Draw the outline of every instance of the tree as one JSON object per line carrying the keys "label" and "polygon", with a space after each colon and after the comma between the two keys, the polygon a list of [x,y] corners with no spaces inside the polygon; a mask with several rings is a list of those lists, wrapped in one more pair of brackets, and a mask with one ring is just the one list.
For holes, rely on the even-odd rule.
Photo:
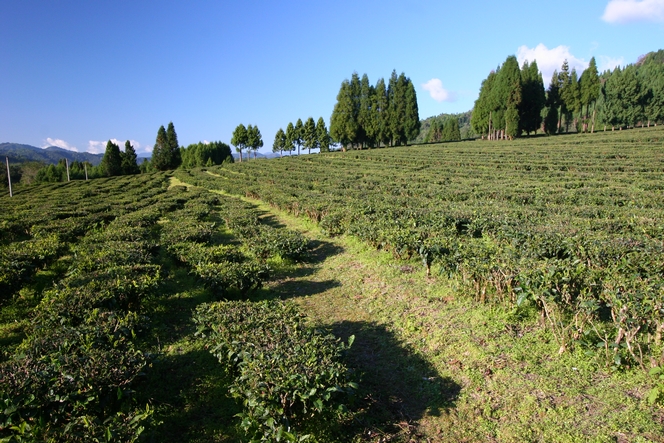
{"label": "tree", "polygon": [[547,109],[547,113],[544,121],[545,127],[545,132],[550,135],[558,132],[559,125],[558,110],[560,106],[560,99],[559,76],[557,70],[553,73],[547,93],[547,99],[546,103]]}
{"label": "tree", "polygon": [[461,139],[460,131],[459,126],[458,119],[454,117],[450,117],[444,122],[442,131],[441,136],[442,141],[460,141]]}
{"label": "tree", "polygon": [[303,143],[303,130],[304,132],[303,123],[302,121],[299,117],[294,128],[294,138],[293,140],[297,147],[297,154],[299,157],[300,153],[300,149]]}
{"label": "tree", "polygon": [[381,143],[386,145],[389,143],[388,124],[388,100],[387,91],[384,79],[380,78],[377,82],[373,90],[371,119],[372,121],[371,127],[372,126],[374,132],[373,136],[377,146],[380,146]]}
{"label": "tree", "polygon": [[236,150],[239,154],[240,158],[240,162],[242,162],[242,152],[247,145],[248,141],[248,135],[246,127],[242,124],[239,124],[235,129],[232,136],[231,144],[236,147]]}
{"label": "tree", "polygon": [[168,149],[170,152],[170,158],[169,169],[176,169],[181,163],[180,150],[177,135],[175,131],[174,126],[172,122],[170,122],[166,131],[166,137]]}
{"label": "tree", "polygon": [[127,175],[136,174],[140,172],[139,168],[137,164],[137,156],[136,152],[134,148],[128,139],[125,143],[124,153],[121,153],[121,166],[122,174]]}
{"label": "tree", "polygon": [[511,139],[520,135],[521,127],[519,117],[519,108],[521,107],[522,97],[521,72],[516,57],[512,55],[507,57],[499,72],[497,82],[497,90],[499,102],[505,111],[504,116],[504,133],[507,138]]}
{"label": "tree", "polygon": [[316,126],[316,143],[321,152],[329,152],[330,140],[330,136],[326,127],[323,117],[319,117]]}
{"label": "tree", "polygon": [[312,117],[309,117],[303,127],[302,134],[303,146],[308,149],[308,153],[310,154],[312,148],[316,148],[316,139],[317,141],[316,132],[316,126],[314,121]]}
{"label": "tree", "polygon": [[287,147],[287,140],[286,135],[281,127],[275,135],[275,138],[273,143],[273,147],[272,151],[276,153],[276,152],[280,152],[280,157],[283,157],[283,152]]}
{"label": "tree", "polygon": [[[405,140],[410,141],[414,140],[419,135],[420,129],[420,122],[416,92],[413,83],[409,78],[405,78],[406,82],[405,87],[405,106],[404,129]],[[458,131],[458,120],[457,122],[457,133]]]}
{"label": "tree", "polygon": [[340,143],[344,149],[350,144],[354,142],[357,138],[359,127],[357,120],[355,119],[353,99],[350,83],[348,80],[344,80],[337,96],[337,100],[331,117],[330,134],[334,139]]}
{"label": "tree", "polygon": [[220,141],[213,142],[192,144],[181,150],[182,160],[181,166],[185,168],[201,167],[206,166],[219,165],[225,162],[233,162],[232,152],[230,146]]}
{"label": "tree", "polygon": [[108,177],[117,176],[122,174],[122,159],[120,151],[119,146],[109,140],[107,143],[105,153],[101,163],[102,168],[104,175]]}
{"label": "tree", "polygon": [[442,137],[443,125],[441,125],[438,119],[434,118],[430,125],[429,130],[425,138],[424,143],[434,143],[439,142],[443,139]]}
{"label": "tree", "polygon": [[156,170],[161,171],[168,170],[171,162],[171,158],[170,151],[168,147],[166,131],[163,125],[159,128],[152,154],[151,166]]}
{"label": "tree", "polygon": [[358,109],[357,113],[358,123],[360,129],[359,133],[358,142],[364,146],[374,143],[373,142],[376,131],[373,124],[372,113],[372,104],[373,88],[370,84],[367,74],[364,74],[360,80],[359,89],[359,96],[357,100]]}
{"label": "tree", "polygon": [[248,150],[254,150],[254,156],[256,159],[256,154],[258,150],[264,145],[260,131],[257,126],[248,125],[247,130],[247,146]]}
{"label": "tree", "polygon": [[540,128],[542,121],[541,112],[545,105],[546,97],[541,74],[535,61],[531,64],[526,60],[522,67],[521,72],[522,88],[523,96],[521,105],[519,109],[521,127],[528,135],[532,132],[536,132]]}
{"label": "tree", "polygon": [[494,108],[493,99],[493,89],[497,76],[495,71],[491,71],[486,79],[482,82],[478,98],[475,102],[471,118],[471,125],[474,131],[480,134],[487,134],[488,139],[494,138],[491,136],[495,127],[492,120]]}
{"label": "tree", "polygon": [[291,121],[287,126],[286,135],[286,145],[285,150],[287,150],[290,154],[295,148],[297,136],[297,135],[295,127],[292,123]]}
{"label": "tree", "polygon": [[583,127],[584,132],[588,130],[589,109],[592,104],[593,106],[593,112],[591,132],[594,132],[594,125],[596,110],[596,103],[600,93],[600,81],[596,64],[595,58],[591,57],[588,68],[582,73],[580,80],[581,103],[585,106],[585,115]]}

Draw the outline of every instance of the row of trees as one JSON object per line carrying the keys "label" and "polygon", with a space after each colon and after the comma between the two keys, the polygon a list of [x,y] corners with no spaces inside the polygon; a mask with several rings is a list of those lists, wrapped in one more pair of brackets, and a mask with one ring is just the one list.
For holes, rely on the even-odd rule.
{"label": "row of trees", "polygon": [[461,134],[458,119],[453,116],[442,121],[434,119],[429,128],[429,130],[424,140],[424,143],[429,143],[453,141],[461,141]]}
{"label": "row of trees", "polygon": [[219,165],[225,162],[233,162],[232,152],[230,146],[220,141],[215,142],[191,144],[185,148],[180,148],[182,162],[181,166],[185,168],[190,168],[208,166]]}
{"label": "row of trees", "polygon": [[599,75],[595,58],[590,59],[588,68],[579,76],[575,68],[570,70],[566,60],[559,71],[555,71],[546,92],[536,62],[530,64],[526,61],[520,69],[515,56],[509,56],[503,64],[483,81],[472,115],[472,127],[479,134],[490,139],[509,139],[540,130],[552,134],[569,131],[570,127],[579,132],[594,131],[597,125],[616,127],[646,125],[664,120],[664,49],[644,56],[635,64],[605,72]]}
{"label": "row of trees", "polygon": [[420,129],[420,124],[416,92],[411,80],[402,73],[398,76],[393,70],[387,86],[382,78],[377,81],[375,86],[371,85],[366,74],[360,79],[356,71],[349,80],[343,80],[331,118],[330,131],[331,137],[345,148],[351,146],[358,147],[388,145],[402,145],[416,138]]}
{"label": "row of trees", "polygon": [[119,146],[110,140],[107,143],[105,153],[100,166],[102,174],[107,177],[125,175],[136,174],[140,172],[137,162],[137,155],[135,150],[128,139],[125,143],[124,152],[120,151]]}
{"label": "row of trees", "polygon": [[471,123],[474,130],[478,133],[491,139],[502,138],[507,138],[511,139],[518,136],[523,132],[529,133],[537,130],[541,124],[541,111],[545,104],[545,95],[542,77],[536,62],[530,64],[526,61],[521,69],[515,56],[509,56],[501,67],[491,73],[482,83],[479,96],[475,103]]}
{"label": "row of trees", "polygon": [[251,124],[246,127],[242,124],[239,124],[235,129],[232,136],[231,144],[235,146],[240,158],[240,163],[242,160],[242,153],[244,149],[248,149],[250,151],[254,151],[254,157],[256,157],[257,150],[264,146],[260,131],[257,126],[252,126]]}
{"label": "row of trees", "polygon": [[626,126],[649,125],[664,121],[664,49],[656,52],[652,52],[641,58],[635,63],[622,68],[618,67],[612,71],[603,73],[600,79],[601,83],[599,96],[597,102],[597,117],[599,124],[613,128]]}
{"label": "row of trees", "polygon": [[166,130],[163,125],[159,128],[154,146],[150,163],[150,168],[160,171],[176,169],[182,162],[181,154],[177,136],[172,122],[170,122]]}
{"label": "row of trees", "polygon": [[300,155],[300,150],[303,146],[311,154],[311,149],[318,149],[322,152],[329,152],[331,141],[324,119],[320,116],[315,124],[313,117],[309,117],[304,125],[301,119],[298,119],[295,125],[290,121],[285,132],[281,127],[277,132],[273,143],[272,152],[278,152],[283,156],[283,151],[291,152],[297,149],[297,154]]}

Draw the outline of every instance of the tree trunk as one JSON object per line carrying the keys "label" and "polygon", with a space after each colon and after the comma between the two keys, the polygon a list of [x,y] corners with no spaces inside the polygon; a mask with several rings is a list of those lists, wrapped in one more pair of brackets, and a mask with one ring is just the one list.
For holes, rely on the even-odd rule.
{"label": "tree trunk", "polygon": [[595,118],[596,112],[596,108],[594,105],[593,109],[592,122],[592,126],[591,133],[594,133]]}

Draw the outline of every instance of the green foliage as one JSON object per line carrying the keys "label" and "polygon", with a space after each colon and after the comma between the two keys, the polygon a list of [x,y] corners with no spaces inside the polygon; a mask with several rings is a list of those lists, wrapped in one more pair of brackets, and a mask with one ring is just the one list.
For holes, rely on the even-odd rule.
{"label": "green foliage", "polygon": [[243,301],[230,301],[202,305],[197,308],[194,319],[198,326],[197,334],[203,338],[213,354],[225,365],[234,378],[229,388],[231,395],[242,402],[244,409],[239,416],[242,420],[240,425],[252,441],[301,441],[306,438],[324,438],[336,419],[347,412],[343,402],[348,394],[352,394],[357,385],[348,379],[348,370],[341,360],[342,353],[352,344],[352,336],[347,346],[333,336],[307,325],[306,320],[292,303],[277,301],[255,303]]}
{"label": "green foliage", "polygon": [[121,164],[122,174],[127,175],[136,174],[140,172],[137,162],[137,155],[134,148],[128,139],[125,143],[125,147],[124,152],[120,154],[122,159]]}
{"label": "green foliage", "polygon": [[248,150],[254,150],[254,156],[256,156],[257,151],[264,145],[260,131],[257,126],[248,125],[247,130],[247,146]]}
{"label": "green foliage", "polygon": [[235,146],[237,151],[240,156],[240,162],[242,162],[242,152],[248,145],[249,139],[249,135],[247,129],[243,124],[239,124],[235,129],[231,140],[231,144]]}
{"label": "green foliage", "polygon": [[273,144],[273,152],[279,152],[281,157],[283,155],[283,151],[287,149],[287,140],[286,135],[281,127],[275,135],[275,138]]}
{"label": "green foliage", "polygon": [[316,125],[313,119],[313,117],[309,117],[303,127],[303,133],[302,137],[303,141],[303,146],[308,149],[310,155],[312,148],[317,148],[317,140]]}
{"label": "green foliage", "polygon": [[344,149],[352,147],[378,146],[389,143],[399,145],[405,144],[410,140],[415,140],[419,134],[420,128],[416,92],[411,80],[402,73],[399,77],[394,70],[386,89],[384,79],[379,80],[375,87],[371,86],[365,73],[360,81],[358,73],[353,73],[350,81],[344,79],[338,94],[330,125],[330,134],[335,141],[341,144]]}
{"label": "green foliage", "polygon": [[[513,144],[446,146],[422,146],[406,156],[399,150],[366,151],[349,160],[330,153],[303,161],[278,162],[221,173],[221,178],[209,177],[210,184],[235,194],[249,193],[269,204],[317,222],[327,235],[351,235],[401,261],[419,257],[428,271],[453,279],[460,292],[481,300],[515,304],[521,309],[538,309],[564,350],[578,345],[603,363],[620,368],[642,364],[645,358],[661,349],[661,343],[654,339],[661,325],[662,273],[661,228],[657,222],[662,207],[656,171],[661,128],[610,134],[531,139]],[[257,216],[228,224],[236,232],[262,232]],[[256,241],[255,256],[267,256],[269,250]],[[260,175],[261,181],[249,179]]]}
{"label": "green foliage", "polygon": [[106,150],[102,161],[101,166],[104,172],[104,175],[108,177],[120,175],[122,172],[122,159],[120,150],[118,145],[109,140],[106,146]]}
{"label": "green foliage", "polygon": [[162,124],[159,129],[152,153],[151,162],[151,166],[158,171],[162,171],[170,169],[170,167],[172,160],[170,147],[168,143],[166,131]]}
{"label": "green foliage", "polygon": [[203,167],[205,166],[220,165],[226,162],[232,163],[233,159],[230,147],[227,144],[220,141],[206,143],[200,142],[196,144],[191,144],[185,148],[181,149],[182,167],[186,168]]}
{"label": "green foliage", "polygon": [[330,137],[323,117],[319,117],[318,121],[317,121],[315,130],[316,134],[316,147],[320,149],[320,152],[329,152],[330,142]]}

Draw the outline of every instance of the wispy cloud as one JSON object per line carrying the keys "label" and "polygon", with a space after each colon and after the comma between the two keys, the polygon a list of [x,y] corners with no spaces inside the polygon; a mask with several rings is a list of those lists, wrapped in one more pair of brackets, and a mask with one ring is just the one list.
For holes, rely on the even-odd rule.
{"label": "wispy cloud", "polygon": [[46,148],[51,146],[55,146],[64,149],[72,151],[77,151],[77,148],[71,145],[65,141],[60,139],[55,139],[48,137],[42,144],[42,148]]}
{"label": "wispy cloud", "polygon": [[545,87],[549,86],[554,70],[560,70],[564,61],[568,61],[570,72],[574,67],[580,73],[588,66],[588,62],[582,59],[575,57],[570,51],[570,47],[561,45],[551,49],[540,43],[534,48],[530,48],[525,45],[518,48],[517,53],[517,59],[520,65],[526,60],[530,62],[536,60],[539,69],[542,74]]}
{"label": "wispy cloud", "polygon": [[621,24],[636,22],[655,22],[664,23],[664,0],[610,0],[606,7],[602,18],[605,22]]}
{"label": "wispy cloud", "polygon": [[[88,143],[88,147],[87,151],[96,154],[105,152],[106,146],[108,141],[100,141],[90,140]],[[152,145],[143,145],[137,141],[133,140],[129,140],[131,144],[134,148],[137,154],[148,154],[152,152]],[[121,150],[124,150],[125,140],[119,140],[112,137],[111,141],[120,147]]]}
{"label": "wispy cloud", "polygon": [[434,78],[423,84],[422,83],[422,88],[430,93],[430,96],[435,100],[439,102],[452,102],[456,100],[456,94],[444,88],[441,80],[437,78]]}

